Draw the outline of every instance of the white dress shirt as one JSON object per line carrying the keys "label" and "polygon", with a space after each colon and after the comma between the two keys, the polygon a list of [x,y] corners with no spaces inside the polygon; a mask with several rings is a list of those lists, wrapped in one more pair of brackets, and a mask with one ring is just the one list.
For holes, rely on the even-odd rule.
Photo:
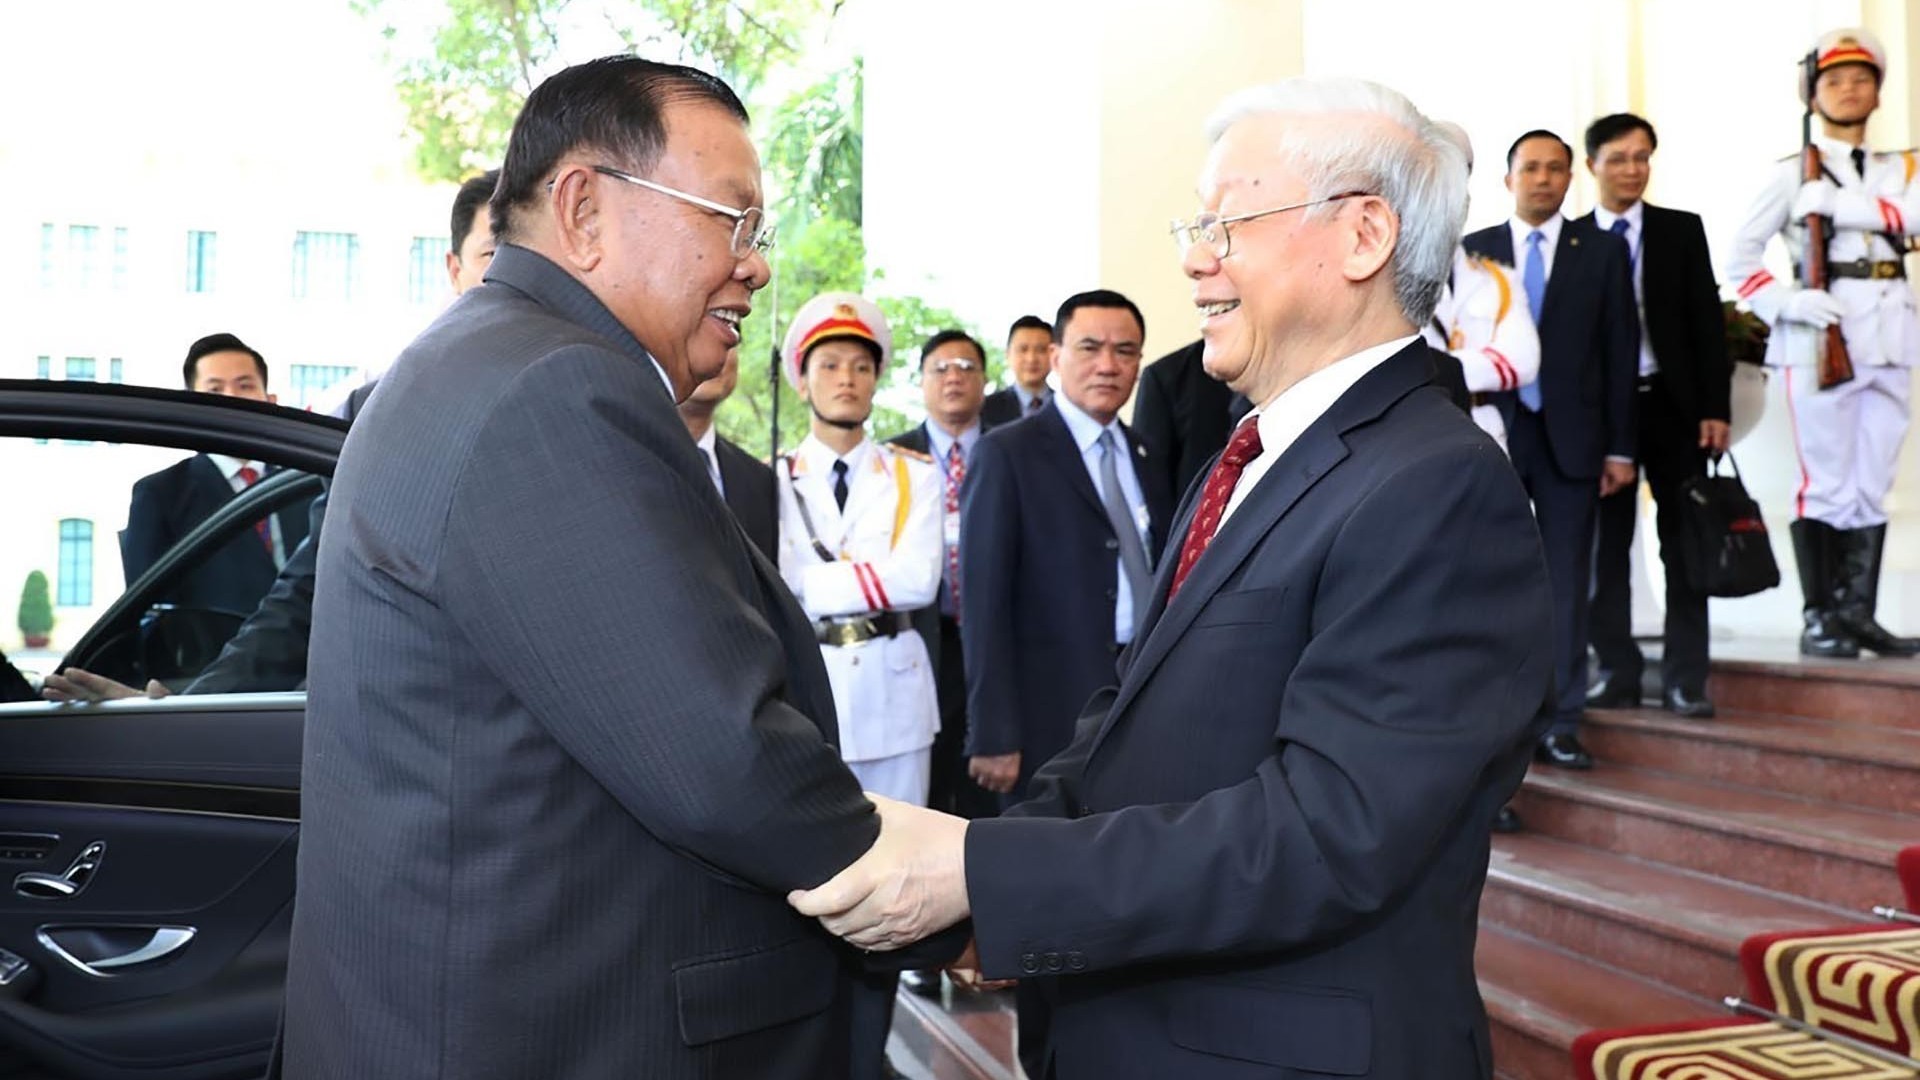
{"label": "white dress shirt", "polygon": [[1595,223],[1603,230],[1611,231],[1615,220],[1625,219],[1629,225],[1622,237],[1629,249],[1637,313],[1642,331],[1639,337],[1639,374],[1643,377],[1653,375],[1659,370],[1648,336],[1645,332],[1646,321],[1642,263],[1644,204],[1637,201],[1622,214],[1614,214],[1603,206],[1597,206],[1594,210]]}
{"label": "white dress shirt", "polygon": [[[1116,472],[1143,549],[1149,553],[1148,572],[1154,571],[1149,533],[1150,515],[1132,463],[1133,451],[1124,430],[1117,420],[1104,426],[1077,407],[1063,394],[1056,394],[1052,400],[1065,421],[1079,451],[1097,497],[1103,498],[1100,459],[1101,451],[1098,441],[1103,431],[1112,430],[1117,455]],[[1131,641],[1134,628],[1134,597],[1120,558],[1115,555],[1117,591],[1115,603],[1114,641],[1123,645]]]}
{"label": "white dress shirt", "polygon": [[[220,471],[236,494],[245,491],[249,485],[238,475],[243,468],[252,467],[256,474],[256,483],[266,478],[266,466],[261,462],[244,460],[225,455],[209,453],[208,457]],[[272,549],[270,553],[276,568],[283,567],[287,556],[285,544],[277,513],[268,517],[269,529]]]}
{"label": "white dress shirt", "polygon": [[1216,534],[1272,466],[1299,437],[1363,377],[1418,337],[1410,334],[1369,348],[1335,362],[1300,380],[1242,422],[1255,421],[1258,425],[1262,449],[1260,454],[1245,466],[1216,527]]}

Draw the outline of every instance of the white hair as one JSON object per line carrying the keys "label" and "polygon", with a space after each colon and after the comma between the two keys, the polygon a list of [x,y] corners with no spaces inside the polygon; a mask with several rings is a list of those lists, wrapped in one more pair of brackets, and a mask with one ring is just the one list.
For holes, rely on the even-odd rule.
{"label": "white hair", "polygon": [[[1225,99],[1207,122],[1207,138],[1216,143],[1235,122],[1264,114],[1377,117],[1400,131],[1362,123],[1343,126],[1331,134],[1283,132],[1278,148],[1307,183],[1309,199],[1324,199],[1354,190],[1382,197],[1399,218],[1399,239],[1390,264],[1399,310],[1415,326],[1423,326],[1431,317],[1460,238],[1466,212],[1468,165],[1460,147],[1399,92],[1359,78],[1299,78],[1248,88]],[[1308,215],[1334,213],[1338,203],[1309,208]]]}

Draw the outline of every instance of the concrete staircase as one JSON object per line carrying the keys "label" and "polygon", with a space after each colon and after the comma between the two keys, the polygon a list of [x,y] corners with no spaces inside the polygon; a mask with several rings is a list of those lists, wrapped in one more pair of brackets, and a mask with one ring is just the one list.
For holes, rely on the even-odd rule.
{"label": "concrete staircase", "polygon": [[1721,712],[1713,721],[1686,721],[1654,709],[1590,712],[1583,736],[1600,765],[1587,774],[1535,767],[1515,802],[1528,831],[1496,839],[1481,915],[1480,982],[1492,1022],[1497,1073],[1513,1080],[1563,1080],[1573,1074],[1567,1047],[1583,1031],[1725,1014],[1718,998],[1743,989],[1736,952],[1743,939],[1760,932],[1873,922],[1871,905],[1901,902],[1892,862],[1899,848],[1920,842],[1920,661],[1806,662],[1785,645],[1741,647],[1744,657],[1717,659],[1709,689]]}

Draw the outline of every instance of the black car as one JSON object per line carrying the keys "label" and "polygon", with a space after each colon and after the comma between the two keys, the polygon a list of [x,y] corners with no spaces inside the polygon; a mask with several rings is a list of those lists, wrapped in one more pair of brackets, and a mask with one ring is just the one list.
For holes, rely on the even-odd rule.
{"label": "black car", "polygon": [[[304,692],[144,697],[87,705],[26,702],[0,705],[0,1078],[200,1080],[263,1075],[281,1001],[294,896]],[[94,475],[113,476],[115,454],[147,461],[161,447],[262,461],[281,470],[240,493],[110,601],[84,609],[96,613],[58,660],[139,687],[154,677],[177,687],[211,661],[241,622],[238,615],[154,603],[157,597],[220,546],[274,510],[312,497],[332,471],[347,431],[344,422],[290,409],[187,392],[82,383],[0,380],[0,442],[95,463]],[[45,485],[90,482],[57,466],[0,474],[0,511],[11,530],[40,530],[30,510]]]}

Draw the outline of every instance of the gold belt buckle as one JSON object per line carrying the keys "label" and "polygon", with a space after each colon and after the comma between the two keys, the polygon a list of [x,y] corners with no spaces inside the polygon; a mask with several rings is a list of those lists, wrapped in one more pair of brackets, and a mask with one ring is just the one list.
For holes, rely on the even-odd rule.
{"label": "gold belt buckle", "polygon": [[1902,268],[1902,263],[1895,261],[1879,261],[1872,264],[1872,278],[1876,280],[1894,279],[1898,277]]}
{"label": "gold belt buckle", "polygon": [[870,624],[867,620],[848,620],[829,623],[823,636],[824,643],[839,647],[845,647],[860,643],[872,636]]}

